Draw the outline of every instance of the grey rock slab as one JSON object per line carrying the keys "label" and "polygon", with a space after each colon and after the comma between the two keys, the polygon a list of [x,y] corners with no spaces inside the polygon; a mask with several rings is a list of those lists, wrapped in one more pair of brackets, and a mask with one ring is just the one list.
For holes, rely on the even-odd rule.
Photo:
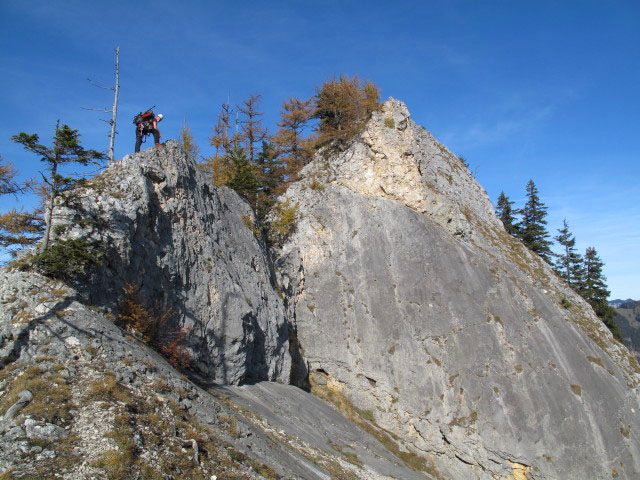
{"label": "grey rock slab", "polygon": [[[359,409],[371,411],[379,425],[395,433],[404,444],[425,455],[435,454],[436,463],[445,478],[488,478],[521,472],[536,478],[627,478],[640,477],[639,369],[627,349],[618,344],[584,301],[564,285],[544,262],[504,232],[483,190],[449,151],[409,119],[405,106],[392,100],[372,120],[361,137],[346,150],[326,160],[318,157],[303,172],[303,178],[284,195],[299,207],[298,228],[280,250],[276,263],[280,282],[288,300],[288,314],[303,357],[297,364],[295,381],[304,385],[306,374],[344,393]],[[309,181],[324,177],[324,188],[310,188]],[[387,128],[382,121],[393,115],[396,128]],[[573,303],[571,310],[561,307],[562,297]]]}
{"label": "grey rock slab", "polygon": [[400,478],[408,480],[431,478],[427,473],[413,471],[407,467],[372,436],[357,426],[324,401],[296,387],[272,382],[262,382],[252,385],[220,387],[219,390],[229,396],[233,403],[244,407],[265,420],[270,427],[287,435],[293,436],[310,446],[336,454],[334,446],[356,454],[359,460],[374,473],[389,478]]}

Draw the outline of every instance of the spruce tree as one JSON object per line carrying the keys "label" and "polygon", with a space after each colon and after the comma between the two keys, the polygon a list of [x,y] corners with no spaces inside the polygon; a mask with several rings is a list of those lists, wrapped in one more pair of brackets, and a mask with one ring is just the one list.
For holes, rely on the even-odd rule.
{"label": "spruce tree", "polygon": [[239,146],[231,149],[230,154],[231,176],[226,185],[234,190],[243,197],[249,199],[250,203],[255,206],[255,197],[260,187],[259,179],[256,174],[256,167],[250,162],[242,148]]}
{"label": "spruce tree", "polygon": [[595,248],[589,246],[586,250],[584,258],[584,267],[585,273],[584,282],[580,292],[582,296],[593,308],[595,312],[602,320],[612,333],[617,340],[621,341],[621,334],[614,320],[616,313],[614,309],[609,306],[607,299],[610,294],[606,282],[606,277],[603,275],[602,270],[604,263],[599,257]]}
{"label": "spruce tree", "polygon": [[263,222],[270,209],[275,203],[276,194],[279,186],[283,183],[278,171],[275,167],[277,161],[275,151],[273,145],[269,142],[263,139],[261,151],[258,153],[256,161],[257,177],[260,186],[257,193],[256,204],[256,215],[259,222]]}
{"label": "spruce tree", "polygon": [[507,233],[516,237],[519,231],[515,216],[519,211],[510,207],[514,204],[502,191],[497,201],[496,214],[502,222]]}
{"label": "spruce tree", "polygon": [[531,179],[526,186],[527,196],[527,201],[524,207],[520,212],[522,217],[521,221],[518,225],[519,232],[518,236],[527,247],[532,251],[536,253],[548,263],[551,264],[552,253],[550,248],[551,242],[548,240],[549,234],[545,226],[547,223],[545,219],[547,207],[541,201],[538,195],[538,191],[533,181]]}
{"label": "spruce tree", "polygon": [[576,251],[575,246],[576,241],[572,233],[570,232],[568,222],[564,219],[562,229],[558,229],[559,235],[553,238],[563,247],[563,252],[557,255],[554,269],[559,276],[565,280],[568,286],[578,292],[582,289],[585,274],[582,256]]}

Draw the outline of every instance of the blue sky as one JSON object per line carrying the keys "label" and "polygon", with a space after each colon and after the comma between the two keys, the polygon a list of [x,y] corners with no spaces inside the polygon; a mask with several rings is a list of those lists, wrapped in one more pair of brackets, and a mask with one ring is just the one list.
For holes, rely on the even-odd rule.
{"label": "blue sky", "polygon": [[[85,147],[106,150],[108,125],[98,119],[107,117],[80,107],[111,108],[110,92],[92,87],[86,78],[107,86],[113,83],[114,47],[121,46],[121,90],[116,158],[133,151],[134,135],[131,119],[136,112],[155,104],[165,116],[161,130],[165,139],[176,138],[185,118],[205,155],[212,152],[207,141],[221,102],[239,103],[250,94],[261,93],[266,123],[273,131],[281,102],[290,96],[309,97],[324,80],[341,73],[372,79],[380,86],[383,98],[391,96],[406,102],[415,120],[456,153],[464,155],[494,203],[502,189],[518,206],[524,203],[525,184],[533,178],[549,211],[548,227],[553,236],[566,217],[581,252],[594,245],[603,260],[613,298],[640,298],[640,3],[636,1],[406,1],[402,2],[333,0],[313,1],[138,1],[0,1],[0,109],[0,154],[27,176],[40,169],[39,161],[8,140],[20,130],[50,138],[57,118],[82,132]],[[0,210],[7,210],[14,199],[0,199]],[[18,201],[31,206],[29,197]]]}

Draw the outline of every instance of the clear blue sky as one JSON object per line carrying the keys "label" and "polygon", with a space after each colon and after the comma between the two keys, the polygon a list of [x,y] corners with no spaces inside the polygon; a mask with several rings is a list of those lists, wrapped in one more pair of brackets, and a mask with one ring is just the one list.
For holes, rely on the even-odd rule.
{"label": "clear blue sky", "polygon": [[[0,154],[28,176],[40,169],[39,161],[8,140],[11,135],[24,130],[50,139],[57,118],[82,132],[85,147],[106,150],[108,125],[98,119],[109,117],[79,107],[111,108],[111,93],[91,86],[86,78],[107,86],[113,83],[114,47],[121,46],[121,91],[116,158],[134,150],[132,115],[154,103],[165,116],[161,130],[165,139],[176,138],[186,118],[204,154],[212,153],[207,141],[221,102],[238,103],[252,93],[262,93],[266,124],[273,129],[281,102],[289,96],[309,97],[324,80],[342,72],[373,80],[381,87],[383,99],[391,96],[407,103],[414,119],[457,154],[463,154],[494,203],[501,190],[521,206],[527,181],[533,178],[549,211],[549,229],[553,236],[566,217],[581,250],[594,245],[604,262],[612,297],[640,299],[640,5],[638,1],[404,1],[295,0],[287,1],[149,1],[0,1],[0,109]],[[0,210],[7,210],[13,199],[0,199]]]}

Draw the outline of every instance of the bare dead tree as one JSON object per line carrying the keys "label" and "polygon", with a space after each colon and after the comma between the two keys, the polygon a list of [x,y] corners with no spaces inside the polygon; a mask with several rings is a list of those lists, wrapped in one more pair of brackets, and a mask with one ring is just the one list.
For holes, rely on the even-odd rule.
{"label": "bare dead tree", "polygon": [[103,121],[111,125],[110,135],[109,133],[110,140],[108,158],[109,165],[114,161],[114,153],[115,135],[117,134],[116,127],[117,112],[119,89],[119,45],[115,50],[116,55],[115,68],[115,87],[106,87],[95,83],[88,79],[91,84],[99,88],[114,91],[114,102],[111,110],[103,109],[83,108],[87,110],[98,111],[107,113],[111,112],[113,117],[109,120],[100,119]]}

